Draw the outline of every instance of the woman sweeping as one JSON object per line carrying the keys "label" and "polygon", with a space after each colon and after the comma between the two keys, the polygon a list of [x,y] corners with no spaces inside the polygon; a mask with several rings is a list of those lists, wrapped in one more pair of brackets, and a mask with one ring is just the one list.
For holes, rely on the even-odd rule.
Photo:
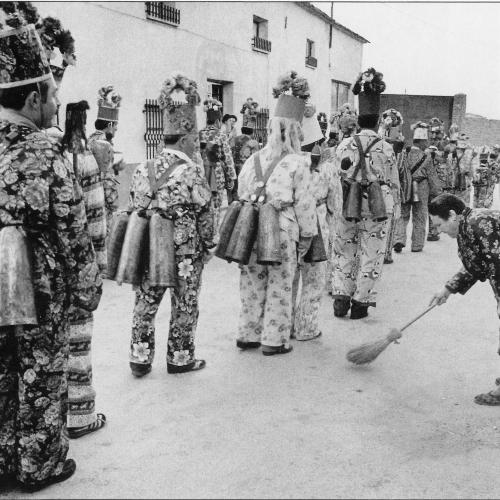
{"label": "woman sweeping", "polygon": [[[489,280],[497,302],[497,311],[500,318],[500,210],[469,209],[460,198],[450,194],[441,194],[432,200],[429,206],[429,212],[437,230],[457,239],[459,256],[462,262],[463,266],[445,285],[443,289],[434,295],[430,304],[440,305],[446,302],[450,294],[458,293],[465,294],[476,282]],[[474,401],[478,404],[495,406],[500,404],[500,386],[487,393],[476,396]],[[500,383],[498,378],[496,384]],[[500,346],[498,352],[500,354]]]}

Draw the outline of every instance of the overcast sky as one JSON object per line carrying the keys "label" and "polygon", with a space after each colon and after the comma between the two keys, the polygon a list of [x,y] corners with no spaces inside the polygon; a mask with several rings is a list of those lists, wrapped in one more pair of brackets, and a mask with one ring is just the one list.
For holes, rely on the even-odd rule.
{"label": "overcast sky", "polygon": [[[467,112],[478,114],[494,119],[500,119],[500,3],[450,3],[444,4],[430,3],[420,4],[398,3],[334,2],[333,18],[370,41],[364,45],[363,67],[372,66],[383,73],[388,93],[447,95],[462,93],[467,94]],[[330,15],[330,2],[313,2],[317,5]]]}

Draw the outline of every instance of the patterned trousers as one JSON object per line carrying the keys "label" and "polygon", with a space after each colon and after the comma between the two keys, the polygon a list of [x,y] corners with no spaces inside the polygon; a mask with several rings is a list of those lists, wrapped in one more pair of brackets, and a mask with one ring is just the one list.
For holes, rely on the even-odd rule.
{"label": "patterned trousers", "polygon": [[97,418],[95,411],[95,400],[96,394],[92,382],[91,344],[93,327],[93,314],[80,309],[72,310],[70,322],[69,337],[70,348],[68,364],[68,407],[67,424],[68,428],[79,427],[89,425],[95,422]]}
{"label": "patterned trousers", "polygon": [[67,455],[69,444],[63,432],[66,420],[67,381],[66,377],[67,343],[64,341],[68,324],[58,316],[58,321],[40,323],[39,327],[0,327],[0,475],[15,474],[18,480],[27,484],[39,482],[61,472]]}
{"label": "patterned trousers", "polygon": [[493,205],[493,200],[495,184],[479,186],[474,186],[474,190],[473,207],[476,208],[489,208]]}
{"label": "patterned trousers", "polygon": [[333,298],[343,298],[347,297],[366,305],[376,306],[376,295],[375,286],[377,281],[381,276],[386,245],[389,220],[379,222],[369,219],[365,219],[359,222],[351,222],[342,218],[337,226],[332,257],[333,271],[332,278]]}
{"label": "patterned trousers", "polygon": [[388,235],[386,245],[385,255],[385,259],[392,262],[392,252],[394,241],[396,226],[398,221],[394,219],[394,214],[389,218]]}
{"label": "patterned trousers", "polygon": [[[318,317],[322,297],[324,292],[327,268],[327,262],[320,262],[312,264],[303,262],[297,268],[293,284],[293,303],[294,307],[293,322],[293,329],[296,340],[304,340],[317,336],[319,332]],[[301,281],[300,294],[299,293],[299,281]]]}
{"label": "patterned trousers", "polygon": [[297,262],[297,255],[296,244],[285,231],[280,231],[280,240],[282,260],[281,265],[271,266],[258,265],[256,261],[257,257],[256,247],[254,247],[248,266],[240,266],[241,271],[240,282],[240,295],[241,303],[238,332],[238,340],[249,342],[259,342],[267,346],[278,346],[285,345],[289,342],[292,325],[292,288]]}
{"label": "patterned trousers", "polygon": [[[194,340],[199,313],[199,296],[203,266],[203,255],[201,251],[193,255],[176,255],[176,261],[178,272],[178,286],[171,289],[171,314],[168,338],[167,363],[172,365],[181,366],[192,365],[195,360],[194,353],[195,349]],[[150,286],[146,273],[142,283],[136,291],[136,298],[132,323],[132,334],[130,346],[130,362],[151,366],[155,352],[155,318],[158,308],[167,289],[161,286]]]}

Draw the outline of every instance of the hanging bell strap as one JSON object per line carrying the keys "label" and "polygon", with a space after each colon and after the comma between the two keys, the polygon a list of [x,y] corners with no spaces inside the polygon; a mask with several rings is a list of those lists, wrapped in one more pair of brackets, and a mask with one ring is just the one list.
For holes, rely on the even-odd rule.
{"label": "hanging bell strap", "polygon": [[277,165],[287,154],[282,154],[280,157],[273,160],[267,170],[265,176],[263,174],[262,167],[260,159],[260,153],[256,153],[254,163],[257,180],[257,189],[251,197],[251,201],[262,203],[265,201],[265,192],[263,196],[264,199],[260,199],[267,183]]}
{"label": "hanging bell strap", "polygon": [[366,157],[375,144],[383,140],[379,137],[376,137],[370,142],[365,150],[363,150],[362,144],[360,139],[358,135],[354,135],[354,140],[357,146],[359,155],[359,162],[357,166],[360,166],[362,175],[362,182],[365,186],[369,184],[368,175],[368,171],[366,163]]}
{"label": "hanging bell strap", "polygon": [[416,172],[422,165],[425,161],[427,157],[428,156],[424,153],[420,160],[418,160],[416,164],[411,168],[411,171],[412,177]]}
{"label": "hanging bell strap", "polygon": [[152,203],[152,208],[158,208],[157,192],[174,172],[179,166],[186,163],[186,160],[178,159],[163,172],[160,177],[156,181],[156,177],[154,165],[154,160],[148,160],[147,163],[148,176],[151,190],[151,195],[148,195],[149,199],[149,203],[144,207],[141,208],[146,211]]}

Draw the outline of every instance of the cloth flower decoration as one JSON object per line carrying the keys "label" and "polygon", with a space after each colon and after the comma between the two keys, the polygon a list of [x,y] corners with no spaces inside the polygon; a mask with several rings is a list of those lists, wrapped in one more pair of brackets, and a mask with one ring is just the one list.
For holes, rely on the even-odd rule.
{"label": "cloth flower decoration", "polygon": [[310,97],[310,91],[308,83],[306,79],[298,76],[298,72],[291,70],[279,78],[277,86],[273,87],[273,96],[277,98],[284,93],[306,100]]}

